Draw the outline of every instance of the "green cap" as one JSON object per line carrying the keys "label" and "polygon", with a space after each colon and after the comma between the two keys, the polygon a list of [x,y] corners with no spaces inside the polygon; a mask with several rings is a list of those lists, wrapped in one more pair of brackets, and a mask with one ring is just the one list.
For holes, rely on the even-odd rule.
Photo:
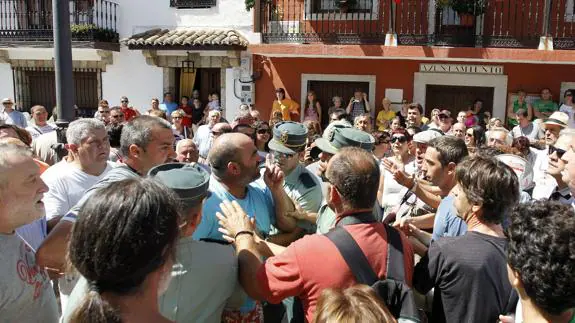
{"label": "green cap", "polygon": [[273,137],[268,144],[269,148],[272,150],[288,154],[295,154],[303,150],[305,147],[308,132],[307,128],[303,124],[291,121],[283,121],[275,124],[272,131]]}
{"label": "green cap", "polygon": [[338,153],[340,149],[347,147],[356,147],[364,149],[371,152],[375,145],[375,138],[366,132],[352,127],[344,123],[338,124],[331,124],[324,132],[323,136],[315,140],[316,146],[324,152],[334,155]]}
{"label": "green cap", "polygon": [[168,163],[154,167],[148,172],[148,176],[157,180],[175,192],[183,204],[187,207],[193,207],[199,205],[206,198],[210,196],[209,190],[208,192],[210,175],[204,169],[197,165],[182,163]]}

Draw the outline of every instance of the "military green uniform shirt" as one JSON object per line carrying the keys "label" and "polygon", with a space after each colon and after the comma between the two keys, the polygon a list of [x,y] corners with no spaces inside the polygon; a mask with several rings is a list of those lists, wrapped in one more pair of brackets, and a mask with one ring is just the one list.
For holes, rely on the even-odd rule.
{"label": "military green uniform shirt", "polygon": [[[302,209],[310,213],[317,213],[321,205],[323,198],[321,185],[315,176],[302,165],[300,164],[285,178],[284,185],[284,189],[288,196],[298,203]],[[311,233],[315,231],[315,224],[304,220],[298,220],[298,226]]]}

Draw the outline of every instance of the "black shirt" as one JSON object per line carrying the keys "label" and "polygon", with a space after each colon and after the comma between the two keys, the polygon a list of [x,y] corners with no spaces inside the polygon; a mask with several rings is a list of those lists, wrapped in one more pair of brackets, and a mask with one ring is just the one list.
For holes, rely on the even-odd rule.
{"label": "black shirt", "polygon": [[496,322],[499,314],[503,314],[511,292],[511,286],[508,279],[506,261],[506,255],[507,241],[503,238],[499,238],[475,232],[468,232],[463,236],[442,238],[432,243],[427,254],[416,266],[413,281],[415,289],[424,294],[435,286],[432,317],[431,322]]}

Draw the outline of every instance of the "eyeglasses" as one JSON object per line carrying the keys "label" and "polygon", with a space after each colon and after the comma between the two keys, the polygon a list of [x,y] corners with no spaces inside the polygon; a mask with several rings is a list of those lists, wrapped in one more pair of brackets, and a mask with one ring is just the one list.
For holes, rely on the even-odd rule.
{"label": "eyeglasses", "polygon": [[403,143],[407,142],[407,137],[405,136],[393,136],[390,141],[391,143],[395,143],[395,142],[399,141],[399,143]]}
{"label": "eyeglasses", "polygon": [[465,136],[469,137],[473,137],[474,136],[472,132],[466,132]]}
{"label": "eyeglasses", "polygon": [[260,129],[256,131],[258,132],[256,133],[261,134],[268,134],[270,133],[269,129]]}
{"label": "eyeglasses", "polygon": [[552,145],[550,145],[548,151],[548,155],[553,155],[551,154],[556,153],[559,159],[561,159],[566,152],[567,151],[556,147]]}
{"label": "eyeglasses", "polygon": [[448,119],[449,117],[447,115],[443,114],[439,114],[438,117],[440,119]]}
{"label": "eyeglasses", "polygon": [[272,154],[274,158],[279,159],[283,158],[284,159],[289,159],[295,156],[295,154],[290,154],[277,151],[271,151]]}

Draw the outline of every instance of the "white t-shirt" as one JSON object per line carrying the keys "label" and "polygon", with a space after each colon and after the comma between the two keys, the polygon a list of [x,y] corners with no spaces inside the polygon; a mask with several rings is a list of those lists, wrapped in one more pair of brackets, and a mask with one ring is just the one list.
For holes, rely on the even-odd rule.
{"label": "white t-shirt", "polygon": [[114,163],[108,162],[105,170],[98,176],[90,175],[73,166],[64,160],[49,168],[40,176],[48,187],[49,191],[45,193],[43,201],[46,209],[46,216],[48,220],[67,213],[73,206],[77,204],[87,190],[106,175],[108,171],[114,167]]}
{"label": "white t-shirt", "polygon": [[[408,190],[394,179],[393,175],[384,168],[382,163],[380,166],[380,171],[385,172],[384,183],[384,188],[382,196],[381,206],[384,207],[391,208],[395,207],[399,205],[403,197]],[[415,174],[417,169],[416,165],[415,160],[405,164],[404,171],[409,175]],[[385,212],[393,211],[390,209]]]}
{"label": "white t-shirt", "polygon": [[[108,162],[105,170],[98,176],[90,175],[73,166],[64,159],[49,168],[41,175],[41,177],[50,190],[44,194],[43,200],[45,207],[47,220],[64,215],[73,207],[77,204],[84,195],[84,193],[101,179],[114,167],[114,163]],[[65,306],[69,295],[76,283],[77,277],[72,274],[67,274],[59,279],[60,299],[63,307]]]}
{"label": "white t-shirt", "polygon": [[46,124],[47,125],[41,127],[36,125],[31,125],[25,129],[29,132],[33,139],[35,139],[43,134],[51,132],[56,130],[56,125]]}

